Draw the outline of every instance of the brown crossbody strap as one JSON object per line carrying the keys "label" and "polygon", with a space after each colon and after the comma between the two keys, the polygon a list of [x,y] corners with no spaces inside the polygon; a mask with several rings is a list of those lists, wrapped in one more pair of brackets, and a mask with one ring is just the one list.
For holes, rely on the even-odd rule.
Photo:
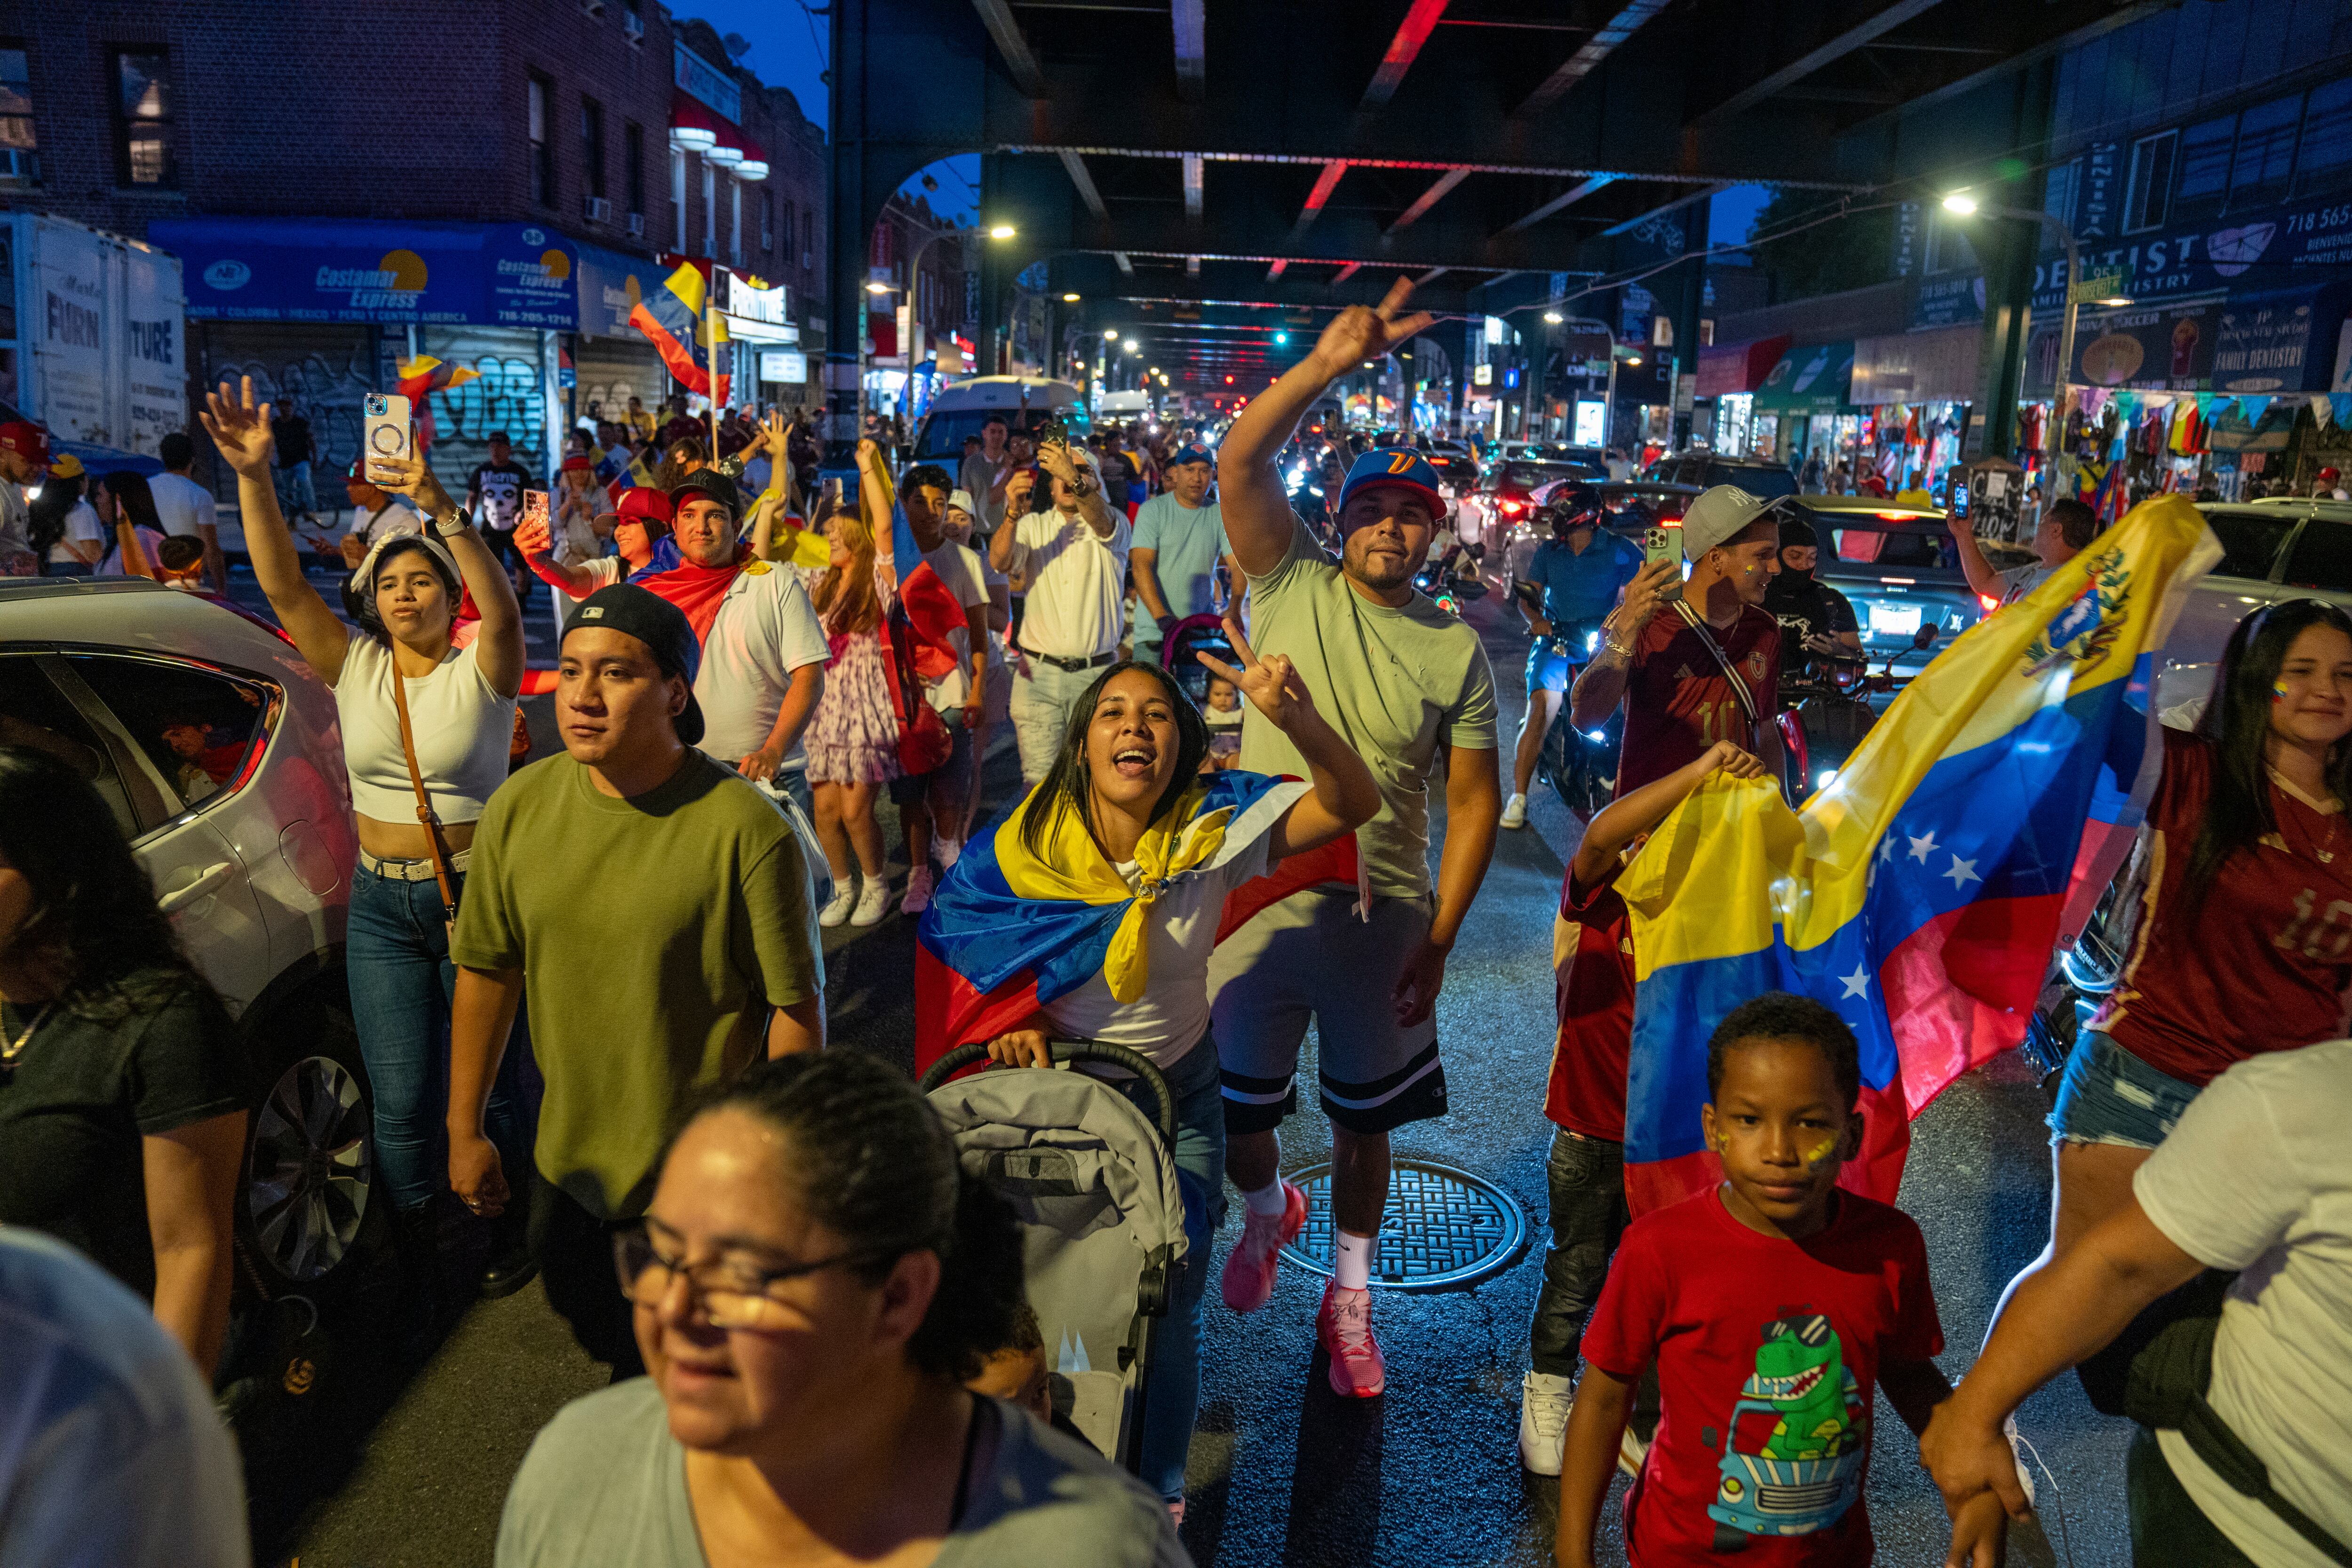
{"label": "brown crossbody strap", "polygon": [[398,666],[396,653],[387,650],[394,678],[394,701],[405,764],[417,800],[417,818],[427,834],[428,850],[447,921],[453,923],[457,917],[457,903],[436,819],[417,762],[408,706],[404,695],[404,678]]}

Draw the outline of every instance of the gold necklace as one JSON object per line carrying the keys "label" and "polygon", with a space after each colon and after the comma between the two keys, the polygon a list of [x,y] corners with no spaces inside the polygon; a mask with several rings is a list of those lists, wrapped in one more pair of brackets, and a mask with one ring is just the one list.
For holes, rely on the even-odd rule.
{"label": "gold necklace", "polygon": [[44,1020],[53,1003],[44,1003],[19,1034],[13,1040],[0,1041],[0,1068],[12,1069],[23,1053],[34,1033]]}

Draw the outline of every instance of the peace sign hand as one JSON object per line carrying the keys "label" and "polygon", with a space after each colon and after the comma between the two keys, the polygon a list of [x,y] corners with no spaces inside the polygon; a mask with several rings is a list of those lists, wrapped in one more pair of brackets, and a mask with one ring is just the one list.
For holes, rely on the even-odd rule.
{"label": "peace sign hand", "polygon": [[1229,612],[1222,624],[1242,668],[1236,668],[1202,651],[1196,654],[1197,660],[1213,674],[1229,681],[1256,707],[1276,728],[1287,735],[1297,725],[1317,716],[1309,690],[1286,656],[1276,655],[1262,660],[1254,653],[1237,620]]}
{"label": "peace sign hand", "polygon": [[1378,308],[1349,307],[1324,329],[1313,355],[1330,380],[1370,360],[1378,360],[1413,335],[1434,323],[1434,315],[1423,311],[1399,320],[1398,314],[1409,300],[1414,288],[1410,279],[1399,278]]}

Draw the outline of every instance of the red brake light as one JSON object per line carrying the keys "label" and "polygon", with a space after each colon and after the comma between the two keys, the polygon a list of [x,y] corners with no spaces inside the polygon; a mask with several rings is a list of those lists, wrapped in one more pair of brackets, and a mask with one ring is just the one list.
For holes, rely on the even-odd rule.
{"label": "red brake light", "polygon": [[2000,606],[2000,601],[1991,595],[1978,595],[1978,600],[1983,613],[1989,615],[1996,611]]}
{"label": "red brake light", "polygon": [[1507,514],[1516,514],[1525,510],[1522,503],[1510,500],[1504,500],[1499,503],[1499,510]]}

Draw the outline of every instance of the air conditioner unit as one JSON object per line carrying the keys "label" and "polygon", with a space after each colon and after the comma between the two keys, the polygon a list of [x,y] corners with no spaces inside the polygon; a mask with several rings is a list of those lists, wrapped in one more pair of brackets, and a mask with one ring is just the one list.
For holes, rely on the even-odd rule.
{"label": "air conditioner unit", "polygon": [[624,15],[625,36],[633,43],[642,43],[645,33],[645,25],[641,16],[633,11]]}
{"label": "air conditioner unit", "polygon": [[609,222],[611,215],[611,204],[608,198],[597,195],[590,195],[585,198],[585,216],[588,220],[593,222]]}
{"label": "air conditioner unit", "polygon": [[645,216],[641,213],[633,212],[627,215],[626,226],[628,234],[633,237],[643,237],[645,230]]}
{"label": "air conditioner unit", "polygon": [[604,10],[604,0],[580,0],[580,8],[583,15],[591,17],[601,16]]}

